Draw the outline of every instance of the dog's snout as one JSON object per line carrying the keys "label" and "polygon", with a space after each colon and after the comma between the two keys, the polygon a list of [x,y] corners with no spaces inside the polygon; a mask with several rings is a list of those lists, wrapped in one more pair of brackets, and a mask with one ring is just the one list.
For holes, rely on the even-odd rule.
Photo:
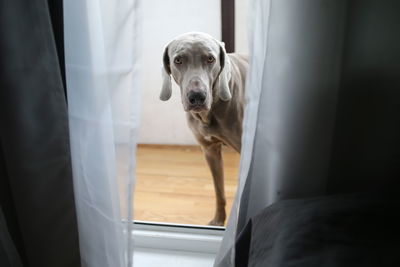
{"label": "dog's snout", "polygon": [[186,94],[184,102],[184,105],[186,105],[186,110],[189,110],[195,112],[201,112],[201,111],[209,109],[209,100],[208,89],[205,82],[200,77],[196,76],[193,76],[189,81],[186,87],[185,88]]}
{"label": "dog's snout", "polygon": [[203,105],[206,99],[206,95],[204,93],[200,92],[195,92],[191,91],[193,92],[189,92],[188,97],[189,103],[192,105]]}

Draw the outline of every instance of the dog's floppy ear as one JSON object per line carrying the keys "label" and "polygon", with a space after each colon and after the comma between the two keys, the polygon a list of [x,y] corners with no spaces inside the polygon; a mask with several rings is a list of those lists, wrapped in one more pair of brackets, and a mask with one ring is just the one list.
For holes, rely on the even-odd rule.
{"label": "dog's floppy ear", "polygon": [[162,76],[163,80],[162,87],[160,95],[160,100],[165,101],[169,100],[172,94],[171,72],[170,66],[170,62],[168,52],[168,46],[167,46],[164,51],[163,56],[163,61]]}
{"label": "dog's floppy ear", "polygon": [[229,101],[232,97],[229,86],[229,81],[231,77],[231,69],[230,62],[227,56],[224,43],[223,42],[219,42],[220,50],[220,54],[219,56],[221,69],[219,75],[217,84],[218,86],[218,94],[221,100],[225,101]]}

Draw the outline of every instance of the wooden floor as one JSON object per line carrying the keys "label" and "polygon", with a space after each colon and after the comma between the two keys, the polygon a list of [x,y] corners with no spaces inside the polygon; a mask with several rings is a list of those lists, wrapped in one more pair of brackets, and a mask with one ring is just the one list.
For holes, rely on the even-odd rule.
{"label": "wooden floor", "polygon": [[[212,178],[202,153],[199,147],[162,146],[146,145],[139,145],[137,152],[136,184],[134,206],[135,219],[140,220],[172,223],[205,225],[211,220],[214,214],[215,200]],[[236,190],[237,182],[237,175],[239,163],[239,154],[227,148],[223,151],[225,170],[225,187],[227,199],[227,212],[229,213]]]}

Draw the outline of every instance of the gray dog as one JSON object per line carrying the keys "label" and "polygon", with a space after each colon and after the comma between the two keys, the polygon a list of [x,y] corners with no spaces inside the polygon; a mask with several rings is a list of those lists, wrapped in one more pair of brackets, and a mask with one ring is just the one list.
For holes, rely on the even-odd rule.
{"label": "gray dog", "polygon": [[221,152],[222,144],[228,145],[240,153],[241,147],[242,124],[244,105],[244,90],[246,74],[248,67],[248,58],[238,54],[227,54],[223,44],[207,34],[195,32],[190,32],[177,37],[166,46],[163,57],[163,82],[160,99],[166,102],[171,96],[172,92],[171,75],[180,88],[183,107],[187,114],[188,125],[194,134],[204,153],[213,177],[216,196],[216,209],[214,218],[208,223],[212,225],[224,225],[226,214],[225,210],[226,202],[224,187],[224,181],[223,162]]}

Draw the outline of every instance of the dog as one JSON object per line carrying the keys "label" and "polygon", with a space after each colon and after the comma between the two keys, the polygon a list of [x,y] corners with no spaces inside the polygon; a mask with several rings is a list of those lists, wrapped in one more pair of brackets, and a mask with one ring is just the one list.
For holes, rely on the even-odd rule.
{"label": "dog", "polygon": [[163,55],[163,66],[162,70],[163,82],[160,97],[161,101],[167,101],[171,96],[172,92],[171,75],[180,88],[182,104],[186,114],[188,125],[201,147],[212,174],[216,197],[216,206],[214,218],[210,221],[208,225],[223,226],[226,218],[223,161],[221,151],[222,145],[230,146],[239,153],[241,149],[242,123],[245,104],[244,92],[246,75],[248,68],[248,56],[231,53],[227,54],[223,43],[207,34],[198,32],[190,32],[177,37],[166,45]]}

